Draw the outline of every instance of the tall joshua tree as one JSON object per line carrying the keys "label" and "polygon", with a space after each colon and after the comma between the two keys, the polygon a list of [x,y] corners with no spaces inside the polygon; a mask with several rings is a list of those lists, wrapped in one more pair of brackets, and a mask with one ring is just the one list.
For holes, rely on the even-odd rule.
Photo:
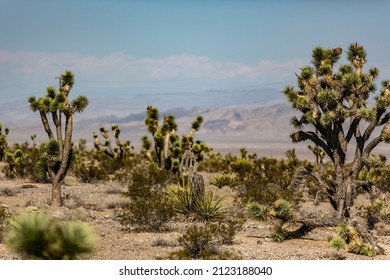
{"label": "tall joshua tree", "polygon": [[[37,99],[33,96],[29,97],[30,106],[33,112],[39,112],[43,126],[48,136],[49,141],[41,145],[42,158],[43,162],[46,166],[52,186],[52,207],[58,207],[62,205],[62,188],[61,184],[66,175],[69,168],[72,156],[72,145],[73,117],[76,112],[81,112],[88,106],[88,99],[84,96],[79,96],[71,102],[68,96],[74,84],[74,76],[71,71],[67,70],[60,76],[60,87],[58,92],[54,87],[48,87],[46,96]],[[55,129],[55,136],[51,128],[48,116],[51,116]]]}
{"label": "tall joshua tree", "polygon": [[[350,209],[354,202],[354,197],[358,188],[372,191],[374,186],[369,182],[359,180],[359,174],[363,168],[373,163],[372,151],[382,142],[390,142],[390,114],[387,110],[390,104],[390,84],[388,80],[381,82],[382,89],[377,94],[375,81],[379,73],[377,68],[370,68],[367,72],[363,72],[363,68],[367,61],[365,49],[357,43],[352,43],[346,52],[347,64],[343,64],[336,70],[336,65],[342,53],[342,48],[327,49],[320,47],[314,48],[312,55],[312,66],[303,67],[299,75],[297,73],[297,89],[290,86],[286,87],[283,92],[293,107],[302,113],[299,118],[294,116],[290,122],[297,130],[290,135],[293,142],[299,142],[309,140],[321,147],[333,163],[335,170],[335,177],[327,182],[321,180],[319,176],[315,176],[320,182],[320,186],[327,195],[333,207],[338,213],[340,218],[350,217],[351,213]],[[351,142],[355,142],[354,153],[351,162],[347,162],[347,151],[350,146]],[[375,93],[375,97],[373,102],[368,98]]]}

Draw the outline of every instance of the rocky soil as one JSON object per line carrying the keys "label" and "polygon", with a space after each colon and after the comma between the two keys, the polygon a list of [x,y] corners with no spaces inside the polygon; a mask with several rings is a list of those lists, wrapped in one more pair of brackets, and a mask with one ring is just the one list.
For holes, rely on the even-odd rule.
{"label": "rocky soil", "polygon": [[[71,177],[67,177],[64,185],[65,207],[53,212],[48,205],[51,194],[51,185],[32,183],[22,180],[9,180],[0,176],[0,204],[7,208],[11,214],[23,210],[34,212],[39,211],[47,212],[61,218],[79,220],[91,225],[99,237],[99,244],[97,249],[93,254],[82,256],[83,259],[100,260],[152,260],[158,258],[165,258],[169,253],[180,249],[177,239],[183,232],[188,224],[177,222],[171,225],[172,231],[161,233],[138,233],[124,231],[116,216],[115,206],[119,207],[126,199],[119,194],[126,189],[113,183],[83,184]],[[289,240],[279,243],[272,242],[268,237],[270,225],[249,219],[244,225],[242,230],[237,234],[233,245],[223,246],[222,249],[230,252],[234,255],[243,259],[252,260],[305,260],[328,259],[381,259],[390,260],[390,236],[377,236],[379,243],[385,250],[385,255],[369,257],[352,254],[329,248],[327,238],[335,234],[335,228],[317,228],[302,238]],[[9,250],[4,244],[0,243],[0,259],[6,260],[15,259],[20,259],[19,255]],[[313,207],[320,211],[327,211],[327,202],[314,207],[309,201],[304,207]],[[217,192],[227,192],[230,190],[222,189]]]}

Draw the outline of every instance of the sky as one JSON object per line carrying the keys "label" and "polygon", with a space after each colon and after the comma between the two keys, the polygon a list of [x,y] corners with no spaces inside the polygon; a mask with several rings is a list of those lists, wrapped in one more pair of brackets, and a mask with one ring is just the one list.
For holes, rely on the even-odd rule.
{"label": "sky", "polygon": [[98,0],[68,1],[34,0],[0,0],[0,111],[7,100],[27,100],[29,95],[44,96],[46,87],[58,85],[56,78],[66,69],[74,71],[76,83],[73,90],[77,94],[86,95],[90,98],[130,98],[137,95],[176,93],[188,94],[189,98],[196,98],[196,94],[213,90],[225,90],[229,91],[262,88],[283,89],[285,85],[295,84],[295,73],[299,72],[299,68],[310,63],[312,49],[316,46],[347,48],[350,43],[358,42],[367,49],[369,65],[378,67],[381,72],[380,79],[390,79],[390,37],[388,37],[390,1],[337,0],[298,0],[294,1],[284,0],[223,0],[148,0],[118,0],[108,1]]}

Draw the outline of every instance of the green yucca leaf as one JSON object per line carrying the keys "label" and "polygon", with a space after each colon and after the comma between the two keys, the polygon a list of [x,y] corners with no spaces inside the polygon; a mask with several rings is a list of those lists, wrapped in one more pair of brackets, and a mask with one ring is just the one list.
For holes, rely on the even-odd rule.
{"label": "green yucca leaf", "polygon": [[85,96],[79,96],[74,100],[72,102],[72,106],[75,111],[76,112],[80,113],[83,112],[88,105],[89,102],[87,97]]}
{"label": "green yucca leaf", "polygon": [[338,250],[345,249],[347,245],[345,241],[342,237],[338,236],[334,237],[329,240],[329,246]]}

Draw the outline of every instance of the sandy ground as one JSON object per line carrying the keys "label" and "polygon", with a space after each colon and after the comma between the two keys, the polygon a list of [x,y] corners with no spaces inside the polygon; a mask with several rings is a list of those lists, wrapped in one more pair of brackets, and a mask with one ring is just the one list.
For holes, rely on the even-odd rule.
{"label": "sandy ground", "polygon": [[[125,198],[119,194],[126,189],[113,183],[81,184],[71,177],[67,177],[64,186],[65,203],[67,207],[63,207],[60,214],[67,218],[83,221],[91,225],[99,237],[99,244],[97,249],[93,254],[81,256],[83,259],[100,260],[152,260],[158,258],[164,259],[169,253],[180,249],[177,239],[182,234],[186,224],[177,222],[172,225],[172,231],[161,233],[139,233],[123,231],[121,225],[116,218],[115,209],[111,208],[113,204],[122,202]],[[378,236],[379,245],[385,249],[385,255],[369,257],[352,254],[329,248],[326,238],[335,234],[335,228],[318,228],[307,234],[304,238],[289,240],[279,243],[272,242],[268,237],[270,225],[249,219],[244,225],[241,231],[237,234],[233,245],[223,246],[220,250],[226,250],[240,258],[250,260],[306,260],[329,259],[381,259],[390,260],[390,236]],[[0,194],[0,204],[6,205],[11,213],[16,213],[21,210],[50,212],[48,204],[51,194],[51,185],[31,183],[23,180],[9,180],[0,176],[0,189],[7,188],[14,190],[12,196]],[[5,245],[0,243],[0,260],[21,259],[17,254],[9,250]],[[317,207],[327,207],[326,203]]]}

